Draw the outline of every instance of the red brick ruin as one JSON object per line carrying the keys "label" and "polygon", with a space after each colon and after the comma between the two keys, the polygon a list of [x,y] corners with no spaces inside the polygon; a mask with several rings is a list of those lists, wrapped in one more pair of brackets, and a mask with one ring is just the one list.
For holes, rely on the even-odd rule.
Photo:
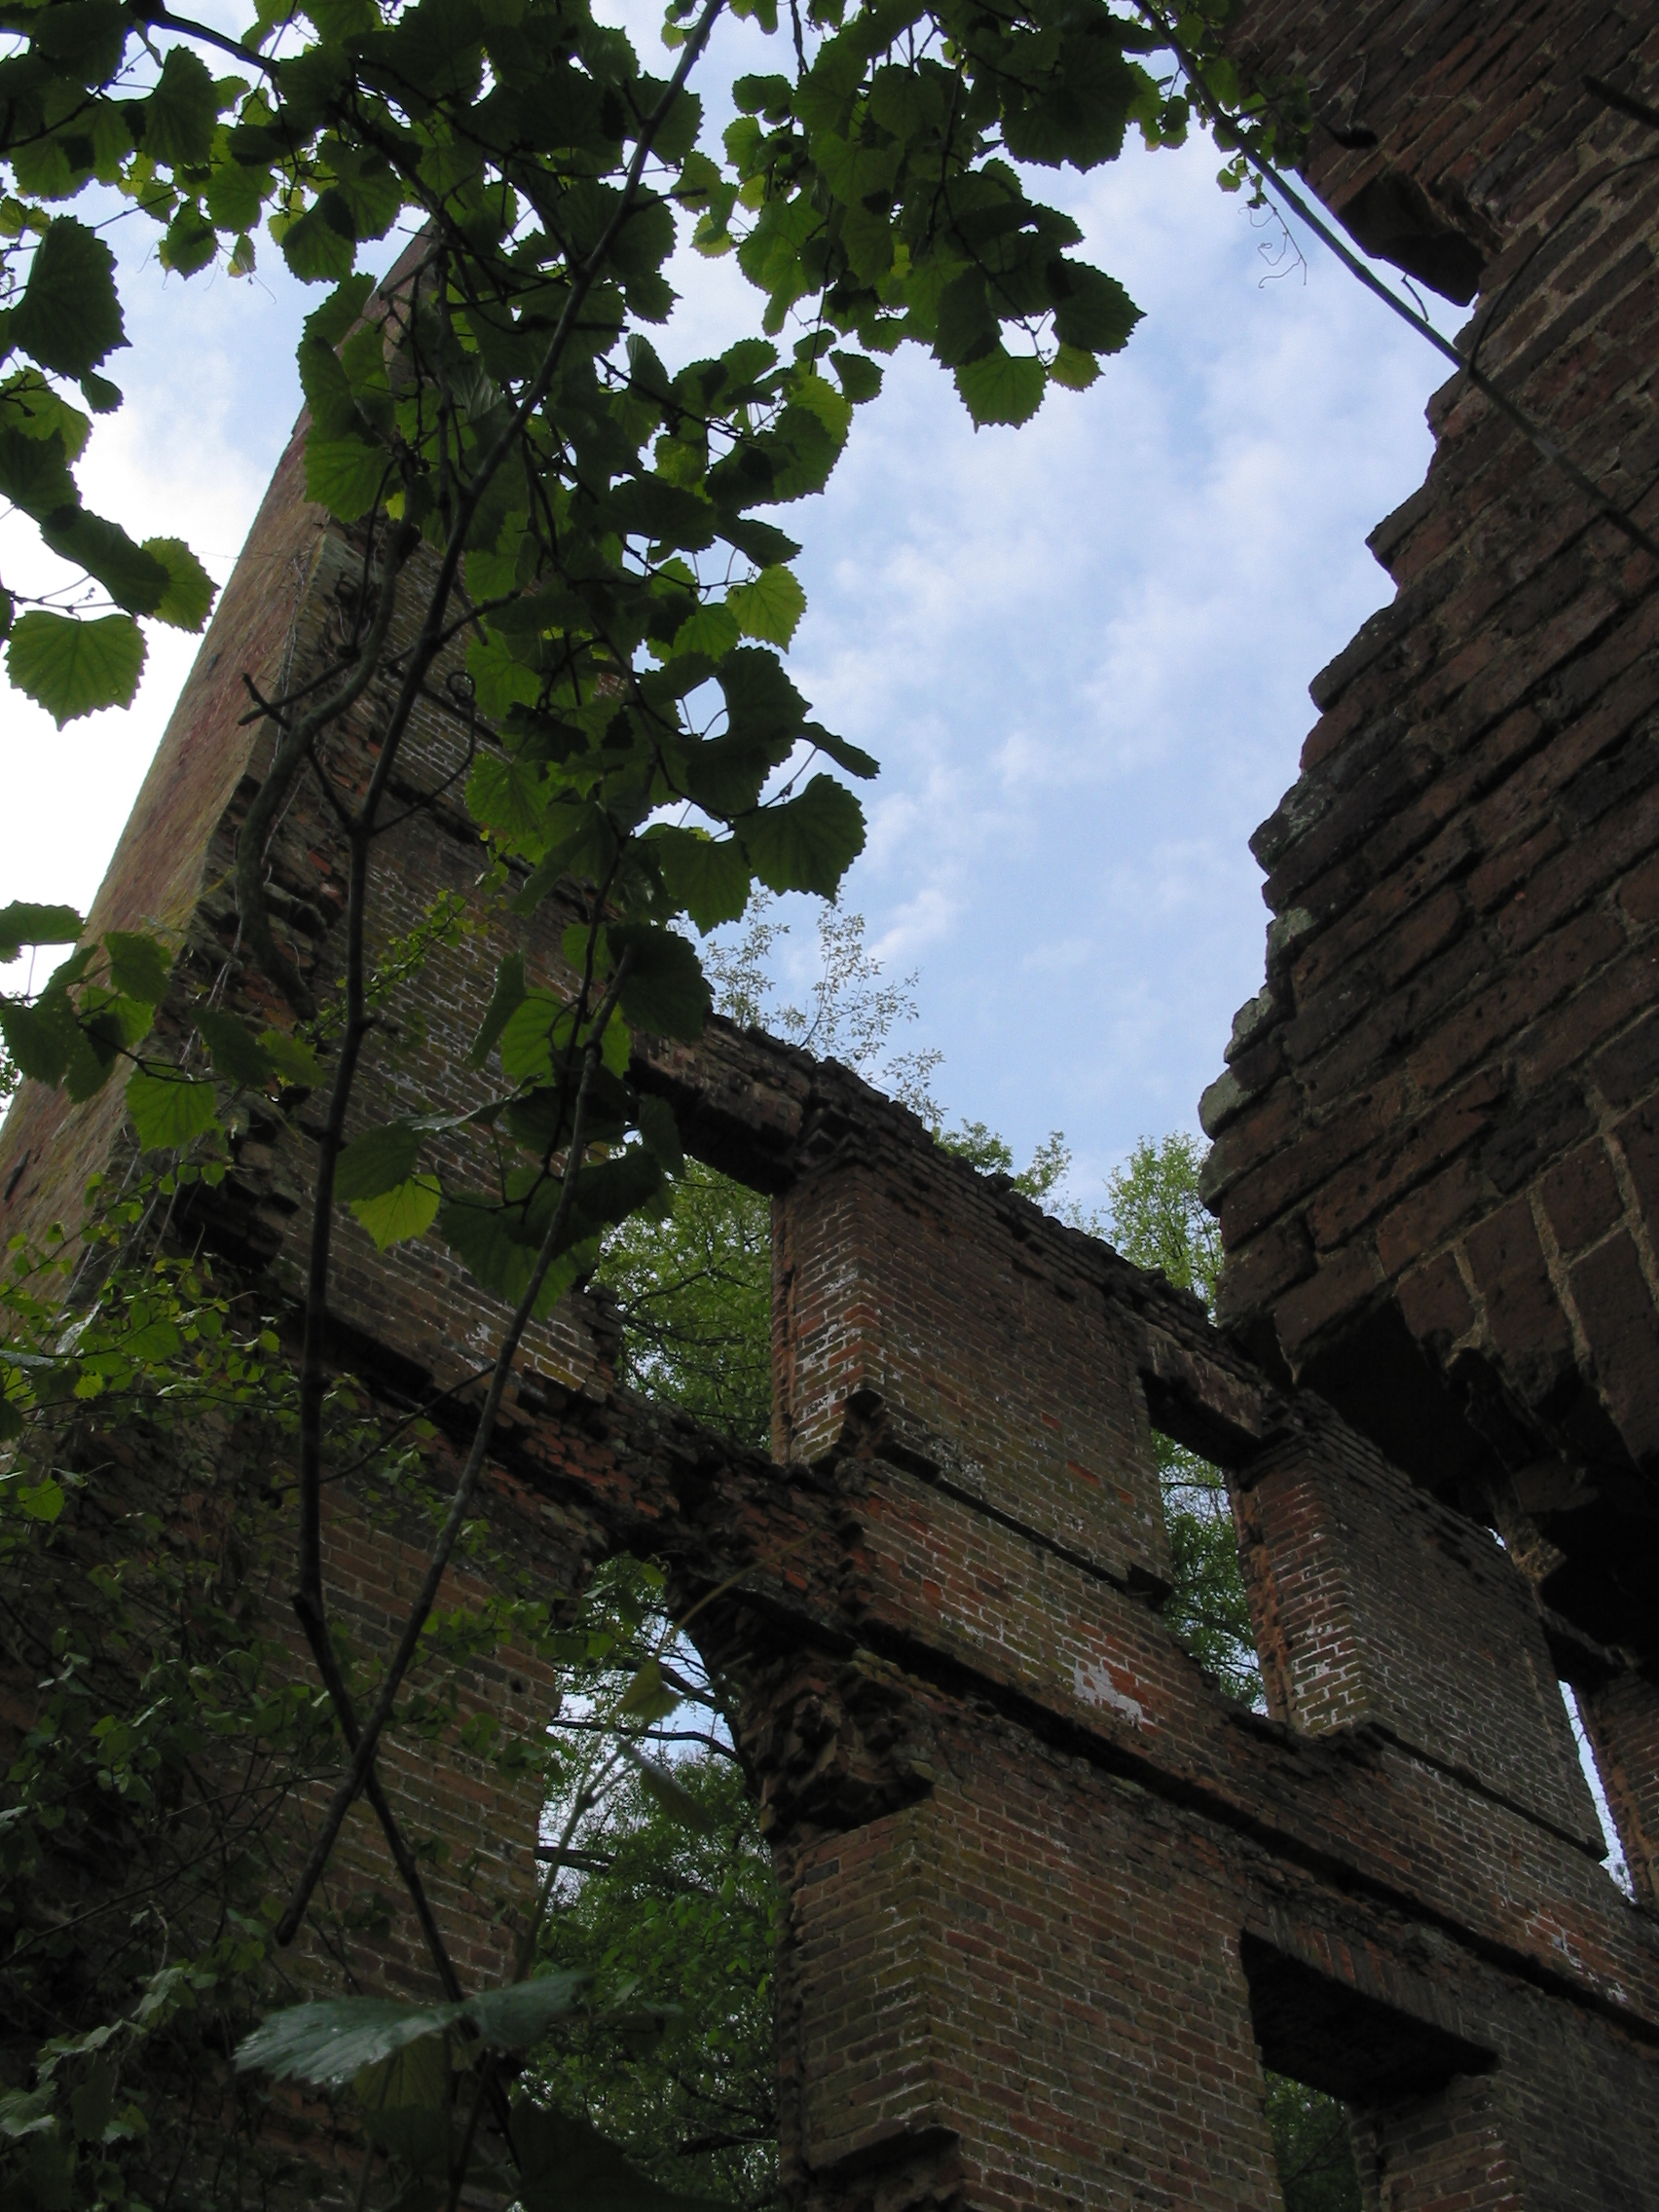
{"label": "red brick ruin", "polygon": [[[492,1474],[496,1526],[553,1589],[619,1548],[665,1561],[677,1606],[720,1588],[694,1632],[731,1682],[785,1900],[778,1966],[783,2176],[798,2208],[1179,2206],[1267,2212],[1281,2201],[1264,2112],[1264,2067],[1345,2099],[1373,2212],[1659,2204],[1659,598],[1653,565],[1459,375],[1429,403],[1437,449],[1427,481],[1370,539],[1397,594],[1318,679],[1300,778],[1255,839],[1271,909],[1265,990],[1244,1009],[1203,1112],[1227,1257],[1217,1330],[1193,1300],[937,1149],[916,1120],[841,1069],[718,1021],[695,1049],[637,1040],[636,1074],[674,1103],[690,1152],[774,1198],[774,1455],[750,1454],[615,1386],[615,1324],[600,1295],[571,1300],[526,1357]],[[1311,80],[1310,186],[1363,245],[1474,310],[1480,363],[1614,500],[1658,527],[1659,134],[1597,88],[1659,102],[1652,11],[1597,0],[1256,0],[1237,33],[1244,63]],[[159,923],[184,934],[172,1023],[236,944],[227,862],[262,759],[240,680],[291,677],[338,620],[347,551],[301,496],[297,443],[279,466],[98,898],[94,928]],[[1271,1715],[1226,1700],[1160,1619],[1168,1564],[1152,1442],[1156,1427],[1228,1470]],[[493,1309],[434,1244],[382,1258],[351,1229],[340,1278],[342,1357],[393,1399],[461,1374]],[[245,1279],[291,1285],[307,1138],[253,1123],[201,1227]],[[25,1088],[0,1139],[8,1229],[48,1219],[123,1146],[117,1094],[79,1108]],[[326,976],[344,868],[330,820],[298,801],[272,849],[277,905],[294,945]],[[473,897],[476,838],[440,804],[387,840],[376,894],[392,934],[443,891]],[[529,1861],[535,1815],[457,1754],[396,1782],[501,1866]],[[466,1101],[463,1034],[504,939],[499,921],[439,954],[422,1087]],[[406,1567],[337,1509],[336,1596],[366,1626],[395,1610]],[[1584,1712],[1637,1895],[1616,1889],[1560,1690],[1566,1679]],[[439,1898],[473,1972],[499,1957],[499,1933],[462,1889]],[[530,1710],[537,1677],[507,1662],[476,1671],[478,1701]],[[453,767],[455,739],[435,718],[405,772],[424,791]],[[377,1120],[401,1081],[388,1061],[360,1103]],[[258,1007],[260,978],[232,967],[232,1000]]]}

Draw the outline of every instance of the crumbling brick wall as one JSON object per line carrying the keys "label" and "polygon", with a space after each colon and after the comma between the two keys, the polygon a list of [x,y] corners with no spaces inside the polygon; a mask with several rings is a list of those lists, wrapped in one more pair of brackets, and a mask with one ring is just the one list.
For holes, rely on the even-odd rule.
{"label": "crumbling brick wall", "polygon": [[[1370,538],[1397,592],[1311,686],[1320,717],[1304,747],[1301,777],[1254,839],[1272,913],[1266,989],[1237,1016],[1226,1073],[1206,1095],[1207,1181],[1227,1248],[1221,1309],[1263,1356],[1321,1388],[1413,1472],[1531,1545],[1551,1604],[1599,1641],[1656,1651],[1651,1468],[1659,1438],[1659,1278],[1651,1236],[1659,947],[1656,566],[1460,375],[1429,403],[1437,448],[1426,483]],[[1659,138],[1587,82],[1654,101],[1659,41],[1641,12],[1586,0],[1321,8],[1261,1],[1244,17],[1240,52],[1260,69],[1305,65],[1314,88],[1309,180],[1359,238],[1477,307],[1461,344],[1621,510],[1659,524],[1659,426],[1652,406]]]}
{"label": "crumbling brick wall", "polygon": [[[775,1458],[616,1389],[604,1302],[573,1298],[528,1346],[488,1472],[492,1507],[552,1589],[619,1548],[657,1557],[734,1705],[784,1895],[778,1969],[783,2172],[792,2202],[814,2210],[1276,2204],[1263,2109],[1268,2065],[1348,2100],[1372,2204],[1585,2212],[1644,2202],[1659,2165],[1659,1924],[1610,1884],[1552,1677],[1575,1669],[1616,1798],[1652,1846],[1652,1702],[1620,1649],[1630,1608],[1548,1497],[1604,1517],[1643,1495],[1629,1437],[1594,1466],[1595,1507],[1563,1438],[1606,1442],[1642,1390],[1641,1363],[1503,1365],[1524,1314],[1566,1314],[1561,1271],[1479,1260],[1525,1192],[1528,1221],[1600,1221],[1608,1173],[1629,1220],[1636,1136],[1547,1184],[1590,1140],[1549,1086],[1648,959],[1637,878],[1550,922],[1508,969],[1504,919],[1572,843],[1564,794],[1638,732],[1645,571],[1456,391],[1429,491],[1392,535],[1407,592],[1335,673],[1304,783],[1268,839],[1276,912],[1268,993],[1241,1018],[1230,1078],[1211,1099],[1233,1332],[1212,1331],[1198,1304],[940,1151],[914,1119],[844,1071],[717,1022],[695,1047],[636,1039],[634,1075],[672,1102],[689,1152],[775,1197]],[[1258,59],[1306,58],[1342,135],[1315,143],[1313,183],[1430,282],[1530,270],[1493,329],[1492,360],[1638,453],[1643,401],[1632,382],[1645,172],[1594,174],[1607,122],[1560,73],[1634,65],[1636,43],[1609,10],[1281,7],[1245,17]],[[240,956],[225,872],[264,755],[241,715],[243,672],[267,688],[350,618],[343,548],[301,499],[289,452],[93,914],[94,927],[162,918],[185,938],[162,1033],[185,1040],[192,997],[211,981],[245,1013],[279,1012]],[[425,1038],[377,1040],[361,1109],[377,1120],[410,1092],[471,1104],[463,1045],[505,929],[473,899],[474,833],[440,802],[414,811],[380,860],[392,937],[446,892],[476,929],[437,947]],[[1223,1464],[1233,1482],[1273,1713],[1227,1701],[1161,1620],[1166,1552],[1148,1436],[1154,1424]],[[388,1397],[461,1382],[495,1315],[434,1243],[384,1256],[344,1224],[335,1352]],[[191,1223],[261,1297],[292,1287],[313,1135],[305,1109],[240,1130],[232,1173]],[[84,1171],[124,1158],[117,1100],[73,1110],[25,1088],[0,1137],[8,1227],[72,1212]],[[343,865],[337,826],[302,793],[267,856],[294,952],[327,984]],[[531,1849],[535,1810],[464,1765],[399,1772],[447,1832]],[[1436,1026],[1501,1004],[1533,1024],[1539,1058],[1483,1043],[1471,1070],[1424,1084]],[[337,1595],[384,1635],[401,1554],[367,1536],[336,1547]],[[407,797],[437,792],[466,735],[438,698],[410,750]],[[1382,1225],[1467,1167],[1468,1213],[1387,1244]],[[470,1971],[489,1973],[501,1944],[478,1893],[443,1900]],[[1441,1348],[1411,1300],[1455,1280],[1486,1316]],[[1614,1030],[1622,1112],[1642,1100],[1640,991]],[[547,1692],[507,1657],[467,1692],[499,1705]],[[341,769],[373,757],[373,693],[337,740]],[[1575,231],[1528,260],[1515,240],[1570,202]],[[1479,907],[1481,866],[1509,853],[1508,903]],[[1580,1011],[1526,996],[1544,962]],[[538,973],[556,967],[552,931],[522,945]],[[1619,1232],[1583,1228],[1584,1252],[1623,1253]],[[418,1971],[393,1942],[386,1978]]]}

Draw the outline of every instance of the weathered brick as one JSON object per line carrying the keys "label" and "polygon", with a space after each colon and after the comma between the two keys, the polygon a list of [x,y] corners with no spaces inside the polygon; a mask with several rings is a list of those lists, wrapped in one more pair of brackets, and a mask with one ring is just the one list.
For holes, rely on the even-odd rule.
{"label": "weathered brick", "polygon": [[1524,1399],[1541,1397],[1572,1364],[1571,1333],[1550,1275],[1528,1201],[1513,1199],[1468,1233],[1465,1242],[1478,1288],[1482,1292],[1490,1335],[1504,1364],[1520,1383]]}
{"label": "weathered brick", "polygon": [[1543,1202],[1563,1250],[1570,1252],[1588,1244],[1613,1227],[1622,1215],[1622,1198],[1605,1148],[1598,1142],[1583,1146],[1560,1162],[1543,1181]]}
{"label": "weathered brick", "polygon": [[1444,1348],[1466,1334],[1476,1322],[1475,1310],[1453,1253],[1442,1253],[1438,1258],[1403,1276],[1400,1291],[1402,1309],[1415,1336]]}
{"label": "weathered brick", "polygon": [[1659,1318],[1632,1237],[1621,1233],[1573,1265],[1570,1276],[1571,1291],[1587,1335],[1599,1383],[1612,1416],[1632,1454],[1645,1459],[1659,1449]]}

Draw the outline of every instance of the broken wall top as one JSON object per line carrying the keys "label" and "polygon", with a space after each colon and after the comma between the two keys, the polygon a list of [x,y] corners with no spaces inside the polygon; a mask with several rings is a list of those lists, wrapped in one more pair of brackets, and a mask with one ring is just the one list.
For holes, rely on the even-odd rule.
{"label": "broken wall top", "polygon": [[[1429,405],[1437,446],[1427,480],[1370,538],[1396,594],[1311,685],[1320,717],[1304,747],[1301,777],[1253,840],[1271,911],[1265,991],[1241,1012],[1203,1120],[1215,1141],[1203,1184],[1223,1227],[1222,1318],[1271,1367],[1313,1384],[1422,1483],[1498,1524],[1557,1609],[1592,1639],[1659,1655],[1659,570],[1463,379],[1454,375]],[[1659,428],[1650,370],[1659,334],[1656,134],[1595,88],[1659,102],[1659,34],[1642,13],[1587,0],[1306,7],[1261,0],[1241,19],[1237,49],[1248,66],[1306,69],[1313,89],[1309,179],[1362,243],[1456,299],[1481,286],[1462,345],[1620,506],[1659,528]]]}

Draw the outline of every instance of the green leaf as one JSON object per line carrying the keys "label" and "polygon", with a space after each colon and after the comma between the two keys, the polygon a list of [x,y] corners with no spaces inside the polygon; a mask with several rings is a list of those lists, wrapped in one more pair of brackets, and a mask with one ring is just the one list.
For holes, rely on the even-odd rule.
{"label": "green leaf", "polygon": [[303,339],[296,352],[302,387],[314,433],[320,442],[349,439],[360,424],[349,375],[334,346],[310,337]]}
{"label": "green leaf", "polygon": [[749,517],[721,516],[718,526],[718,535],[757,565],[763,567],[790,562],[797,557],[802,550],[801,546],[773,525]]}
{"label": "green leaf", "polygon": [[88,620],[33,609],[17,620],[8,643],[7,663],[11,682],[44,708],[61,729],[68,721],[107,707],[130,705],[145,660],[145,644],[137,623],[128,613]]}
{"label": "green leaf", "polygon": [[38,520],[60,510],[78,507],[79,491],[68,465],[68,455],[61,435],[55,431],[43,436],[35,428],[0,427],[0,495]]}
{"label": "green leaf", "polygon": [[934,354],[943,365],[953,367],[978,359],[998,346],[1000,335],[999,321],[990,305],[984,276],[975,269],[953,279],[940,294],[938,302]]}
{"label": "green leaf", "polygon": [[715,1823],[709,1809],[686,1789],[666,1766],[645,1756],[624,1742],[617,1747],[638,1773],[645,1788],[663,1811],[679,1825],[697,1832],[708,1832]]}
{"label": "green leaf", "polygon": [[819,723],[811,722],[806,724],[801,734],[810,743],[849,773],[863,779],[869,779],[879,775],[879,763],[870,756]]}
{"label": "green leaf", "polygon": [[805,720],[805,703],[785,673],[776,654],[757,646],[739,647],[726,655],[717,675],[727,704],[729,731],[749,737],[793,739]]}
{"label": "green leaf", "polygon": [[111,987],[150,1008],[159,1005],[166,996],[172,962],[163,943],[147,934],[109,931],[103,940],[108,959]]}
{"label": "green leaf", "polygon": [[664,1169],[677,1176],[683,1170],[684,1159],[673,1111],[666,1100],[650,1095],[640,1097],[636,1111],[641,1133],[646,1147]]}
{"label": "green leaf", "polygon": [[482,1022],[469,1050],[468,1057],[474,1068],[484,1066],[511,1016],[526,997],[525,963],[521,953],[515,952],[506,956],[498,966],[491,999]]}
{"label": "green leaf", "polygon": [[617,1714],[636,1717],[645,1725],[652,1725],[672,1713],[681,1702],[680,1694],[666,1686],[658,1660],[648,1659],[640,1668],[630,1681],[616,1709]]}
{"label": "green leaf", "polygon": [[631,957],[618,1007],[628,1025],[661,1037],[693,1041],[701,1036],[713,1007],[711,991],[694,947],[675,933],[638,924],[614,924],[608,933],[613,959],[628,951]]}
{"label": "green leaf", "polygon": [[55,1086],[61,1080],[81,1046],[81,1033],[65,992],[49,989],[33,1006],[0,1000],[0,1031],[10,1055],[24,1078]]}
{"label": "green leaf", "polygon": [[275,1073],[284,1084],[294,1087],[313,1088],[322,1082],[323,1071],[314,1051],[298,1038],[290,1034],[272,1028],[263,1032],[259,1040]]}
{"label": "green leaf", "polygon": [[0,910],[0,964],[11,962],[23,944],[46,944],[74,943],[79,940],[85,925],[82,917],[70,906],[13,902]]}
{"label": "green leaf", "polygon": [[362,317],[374,289],[375,279],[368,273],[358,273],[345,278],[322,304],[306,317],[304,327],[307,338],[319,341],[331,349],[338,347]]}
{"label": "green leaf", "polygon": [[1059,259],[1050,265],[1049,276],[1055,299],[1054,331],[1062,346],[1087,354],[1115,353],[1124,348],[1142,314],[1120,282],[1089,265]]}
{"label": "green leaf", "polygon": [[34,1486],[18,1493],[18,1501],[23,1512],[31,1518],[50,1524],[55,1523],[61,1515],[65,1501],[63,1491],[55,1478],[48,1476]]}
{"label": "green leaf", "polygon": [[736,617],[740,631],[747,637],[788,647],[806,607],[806,594],[791,570],[777,565],[766,569],[751,582],[734,586],[728,591],[725,604]]}
{"label": "green leaf", "polygon": [[377,1198],[408,1180],[415,1170],[420,1147],[420,1133],[409,1122],[400,1120],[364,1132],[345,1147],[335,1168],[335,1198],[342,1202]]}
{"label": "green leaf", "polygon": [[163,167],[203,164],[211,151],[220,106],[213,79],[203,62],[189,47],[178,43],[167,50],[156,86],[137,111],[143,152]]}
{"label": "green leaf", "polygon": [[43,440],[58,437],[67,460],[72,462],[81,456],[91,429],[90,419],[66,401],[37,369],[27,368],[16,372],[0,385],[0,421],[30,437]]}
{"label": "green leaf", "polygon": [[395,1243],[421,1236],[431,1226],[441,1202],[441,1190],[436,1176],[419,1173],[372,1198],[351,1200],[350,1210],[383,1251]]}
{"label": "green leaf", "polygon": [[1023,85],[1011,78],[1003,108],[1003,138],[1009,153],[1015,159],[1052,166],[1065,163],[1085,170],[1116,157],[1122,149],[1126,122],[1142,84],[1111,36],[1071,35],[1062,41],[1050,78]]}
{"label": "green leaf", "polygon": [[1041,407],[1046,386],[1044,362],[1032,355],[1014,356],[1000,344],[993,350],[954,370],[956,387],[977,427],[993,424],[1018,424],[1030,419]]}
{"label": "green leaf", "polygon": [[856,797],[832,777],[817,775],[799,796],[744,817],[739,829],[758,878],[774,892],[796,890],[833,897],[848,866],[865,846],[864,813]]}
{"label": "green leaf", "polygon": [[53,2126],[55,2092],[55,2084],[49,2081],[33,2090],[10,2089],[0,2096],[0,2135],[12,2140],[22,2139]]}
{"label": "green leaf", "polygon": [[114,277],[114,254],[100,237],[70,217],[54,219],[36,251],[22,299],[11,315],[11,341],[43,366],[78,379],[127,343]]}
{"label": "green leaf", "polygon": [[451,2154],[452,2076],[446,2039],[435,2034],[421,2037],[354,2074],[351,2084],[363,2117],[365,2130],[378,2149],[406,2162],[418,2173],[448,2173]]}
{"label": "green leaf", "polygon": [[[527,1230],[524,1209],[488,1199],[461,1198],[444,1201],[438,1212],[436,1228],[481,1286],[502,1300],[515,1304],[527,1289],[541,1237]],[[567,1250],[550,1268],[535,1306],[535,1316],[544,1317],[579,1275],[591,1270],[598,1253],[597,1240],[590,1238]]]}
{"label": "green leaf", "polygon": [[283,230],[279,245],[292,273],[305,282],[338,282],[351,273],[355,255],[356,230],[349,203],[341,191],[333,187],[324,191],[307,211]]}
{"label": "green leaf", "polygon": [[684,911],[702,934],[741,917],[747,906],[751,882],[750,863],[742,846],[731,840],[717,841],[695,830],[671,826],[654,830],[648,844],[661,865],[665,889],[675,909]]}
{"label": "green leaf", "polygon": [[377,505],[387,471],[389,457],[383,449],[354,440],[320,440],[314,431],[306,439],[305,475],[307,497],[324,506],[342,522],[355,522]]}
{"label": "green leaf", "polygon": [[464,2016],[488,2045],[510,2050],[527,2048],[543,2040],[553,2021],[571,2013],[591,1977],[581,1972],[563,1972],[475,1994],[464,2006]]}
{"label": "green leaf", "polygon": [[563,1002],[545,990],[527,991],[506,1015],[498,1038],[502,1069],[508,1080],[515,1083],[551,1074],[552,1051],[550,1032],[564,1011]]}
{"label": "green leaf", "polygon": [[216,1116],[215,1087],[210,1083],[194,1080],[177,1073],[164,1073],[138,1069],[127,1085],[126,1101],[142,1150],[178,1149],[190,1144],[213,1126]]}
{"label": "green leaf", "polygon": [[159,256],[163,266],[187,277],[212,263],[217,251],[217,234],[211,221],[194,202],[188,202],[180,206],[161,241]]}
{"label": "green leaf", "polygon": [[72,2121],[77,2140],[93,2145],[101,2145],[114,2108],[114,2078],[108,2062],[100,2055],[94,2058],[84,2081],[73,2092],[70,2101]]}
{"label": "green leaf", "polygon": [[621,535],[640,536],[682,550],[693,551],[709,547],[716,534],[716,514],[707,500],[654,476],[634,476],[615,485],[605,506],[605,525]]}
{"label": "green leaf", "polygon": [[170,537],[151,537],[143,541],[142,550],[166,571],[168,582],[161,600],[152,610],[157,620],[193,633],[203,630],[218,590],[203,566],[183,540]]}
{"label": "green leaf", "polygon": [[123,528],[79,506],[41,524],[41,537],[50,550],[78,567],[103,587],[117,604],[132,613],[147,614],[157,610],[169,587],[168,571],[128,535]]}
{"label": "green leaf", "polygon": [[487,754],[476,762],[466,784],[467,809],[480,826],[518,848],[538,851],[547,813],[544,770],[537,762]]}
{"label": "green leaf", "polygon": [[736,79],[731,86],[732,100],[739,111],[749,114],[759,114],[774,122],[783,121],[791,113],[793,91],[790,79],[781,75],[746,75]]}
{"label": "green leaf", "polygon": [[584,2120],[550,2111],[524,2100],[512,2106],[513,2146],[519,2167],[520,2195],[527,2212],[570,2212],[578,2205],[582,2212],[708,2212],[708,2200],[664,2188],[639,2172],[622,2154]]}
{"label": "green leaf", "polygon": [[245,165],[231,160],[214,166],[203,195],[207,211],[216,227],[238,234],[251,231],[273,187],[273,173],[270,167]]}
{"label": "green leaf", "polygon": [[875,398],[881,390],[884,373],[880,365],[865,355],[842,350],[832,350],[829,357],[835,370],[845,396],[854,403],[864,403]]}
{"label": "green leaf", "polygon": [[238,2046],[234,2057],[239,2071],[264,2070],[277,2080],[293,2079],[320,2085],[342,2083],[424,2037],[440,2034],[460,2020],[463,2008],[460,2003],[424,2008],[383,1999],[346,1998],[302,2004],[275,2013]]}
{"label": "green leaf", "polygon": [[738,619],[727,596],[727,602],[709,601],[699,605],[675,633],[672,649],[676,656],[693,653],[715,660],[735,645],[741,633]]}
{"label": "green leaf", "polygon": [[263,1089],[274,1072],[270,1057],[240,1018],[224,1011],[202,1008],[193,1010],[193,1019],[206,1046],[217,1077],[238,1088]]}
{"label": "green leaf", "polygon": [[1051,380],[1069,389],[1086,390],[1096,381],[1101,373],[1098,363],[1092,354],[1061,344],[1048,370]]}

